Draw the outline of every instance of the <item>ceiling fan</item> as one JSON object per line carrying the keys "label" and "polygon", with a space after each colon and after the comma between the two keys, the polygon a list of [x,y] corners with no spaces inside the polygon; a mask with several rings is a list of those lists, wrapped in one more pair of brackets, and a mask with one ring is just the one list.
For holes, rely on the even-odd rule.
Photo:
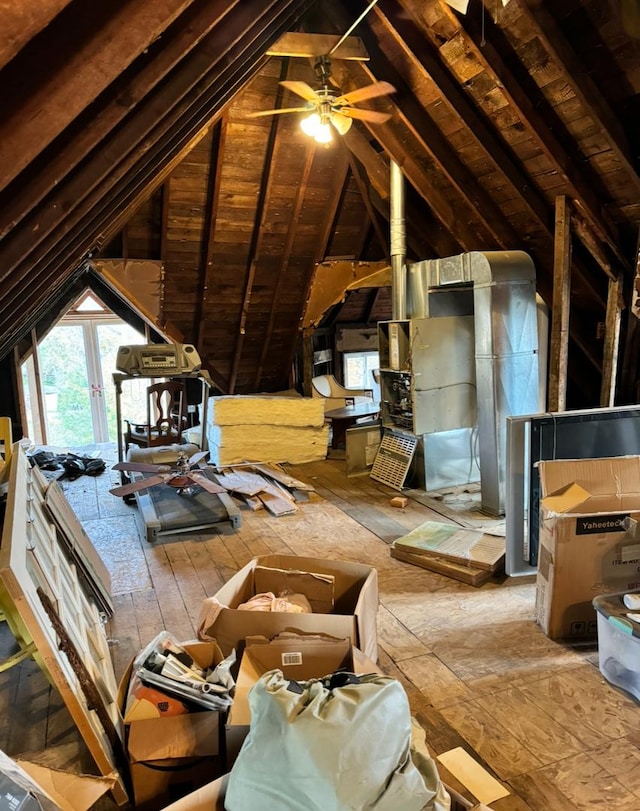
{"label": "ceiling fan", "polygon": [[343,136],[350,129],[354,118],[372,123],[384,123],[390,118],[390,114],[353,106],[364,101],[393,93],[395,89],[389,82],[379,81],[345,94],[341,94],[330,86],[331,70],[331,56],[379,0],[373,0],[326,55],[321,55],[313,67],[321,85],[316,91],[305,82],[299,81],[282,81],[280,84],[306,101],[307,105],[303,107],[282,108],[251,113],[248,117],[258,117],[285,113],[302,112],[310,113],[301,122],[301,127],[305,133],[314,137],[317,142],[324,143],[331,141],[331,125]]}
{"label": "ceiling fan", "polygon": [[258,117],[285,113],[306,112],[310,115],[301,121],[301,129],[321,143],[325,143],[331,140],[330,124],[343,136],[352,125],[353,118],[373,123],[385,123],[391,116],[387,113],[355,107],[358,103],[395,92],[395,88],[388,82],[378,81],[345,94],[341,94],[328,84],[331,76],[331,60],[329,55],[320,56],[314,68],[322,87],[316,90],[303,81],[282,81],[280,84],[306,101],[306,106],[276,109],[251,113],[249,117]]}
{"label": "ceiling fan", "polygon": [[176,489],[178,494],[184,496],[193,496],[198,486],[212,494],[227,492],[225,488],[211,481],[206,475],[204,470],[193,468],[208,455],[208,451],[201,451],[189,457],[181,452],[173,466],[138,462],[117,462],[112,469],[121,471],[156,474],[113,488],[108,491],[114,495],[124,497],[159,484],[166,484]]}

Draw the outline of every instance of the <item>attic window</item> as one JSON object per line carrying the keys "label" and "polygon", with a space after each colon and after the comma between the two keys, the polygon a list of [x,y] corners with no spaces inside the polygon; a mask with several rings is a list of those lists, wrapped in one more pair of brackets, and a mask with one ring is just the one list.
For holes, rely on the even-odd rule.
{"label": "attic window", "polygon": [[86,292],[76,303],[76,304],[70,311],[70,313],[76,312],[77,313],[103,313],[107,312],[105,306],[95,298],[90,292]]}

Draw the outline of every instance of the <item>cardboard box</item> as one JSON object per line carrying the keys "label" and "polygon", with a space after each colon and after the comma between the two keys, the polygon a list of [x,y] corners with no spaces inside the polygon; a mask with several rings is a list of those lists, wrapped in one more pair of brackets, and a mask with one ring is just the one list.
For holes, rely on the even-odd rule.
{"label": "cardboard box", "polygon": [[607,458],[545,461],[539,463],[541,490],[540,526],[536,599],[537,620],[546,634],[553,639],[595,638],[597,630],[596,612],[592,603],[594,597],[603,594],[640,589],[640,456]]}
{"label": "cardboard box", "polygon": [[[225,802],[226,789],[229,775],[227,774],[199,789],[191,794],[164,808],[163,811],[225,811]],[[447,788],[451,796],[451,811],[490,811],[487,806],[474,806],[460,795]]]}
{"label": "cardboard box", "polygon": [[350,639],[335,639],[328,636],[285,633],[271,640],[261,636],[248,637],[236,681],[234,700],[229,712],[228,726],[249,726],[251,716],[248,699],[249,691],[264,673],[278,668],[287,679],[303,681],[328,675],[342,668],[353,671],[354,663]]}
{"label": "cardboard box", "polygon": [[[252,635],[260,635],[271,638],[285,630],[329,635],[339,639],[348,638],[373,661],[377,661],[377,643],[376,620],[378,604],[377,571],[373,568],[363,564],[341,561],[272,554],[256,557],[232,577],[213,597],[224,606],[210,626],[203,631],[208,637],[215,638],[224,653],[228,654],[241,641]],[[256,594],[266,591],[272,591],[277,594],[284,590],[306,594],[314,613],[297,614],[282,612],[265,612],[238,610],[238,606]]]}
{"label": "cardboard box", "polygon": [[0,752],[0,807],[10,809],[15,808],[44,809],[51,811],[55,808],[61,811],[87,811],[108,791],[115,785],[115,778],[100,777],[72,773],[23,760],[12,760],[4,752]]}
{"label": "cardboard box", "polygon": [[[223,772],[224,726],[217,711],[204,710],[181,715],[132,721],[125,725],[125,737],[136,809],[155,809],[189,793]],[[215,642],[183,643],[185,649],[202,668],[212,668],[225,657]],[[120,708],[124,710],[132,667],[131,662],[120,683],[118,698]]]}
{"label": "cardboard box", "polygon": [[287,678],[302,680],[323,677],[343,667],[358,674],[379,672],[378,667],[360,651],[352,646],[349,639],[340,640],[321,635],[305,635],[285,633],[272,640],[261,637],[249,637],[241,661],[236,683],[234,702],[229,713],[226,729],[226,747],[227,769],[231,769],[249,731],[250,715],[248,696],[250,690],[262,674],[274,669],[280,669]]}

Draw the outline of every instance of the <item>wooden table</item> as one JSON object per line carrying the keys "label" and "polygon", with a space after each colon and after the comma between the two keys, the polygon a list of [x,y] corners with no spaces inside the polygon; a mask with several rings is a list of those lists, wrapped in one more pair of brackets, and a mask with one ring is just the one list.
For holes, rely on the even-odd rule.
{"label": "wooden table", "polygon": [[332,436],[331,447],[335,449],[344,445],[345,441],[346,430],[353,425],[360,419],[367,417],[376,417],[379,412],[379,404],[372,401],[370,402],[362,402],[346,406],[326,412],[325,417],[331,421],[332,429]]}

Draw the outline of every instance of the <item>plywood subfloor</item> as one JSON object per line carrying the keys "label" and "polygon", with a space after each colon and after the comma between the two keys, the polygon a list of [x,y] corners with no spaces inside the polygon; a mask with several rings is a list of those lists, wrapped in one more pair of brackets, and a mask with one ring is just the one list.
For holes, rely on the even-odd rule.
{"label": "plywood subfloor", "polygon": [[[388,503],[397,492],[365,475],[346,478],[344,461],[332,459],[288,468],[291,475],[315,485],[315,491],[297,514],[279,517],[243,509],[243,527],[147,544],[139,526],[135,508],[108,494],[114,474],[108,470],[98,478],[83,477],[62,487],[111,571],[116,612],[108,627],[113,663],[118,677],[143,644],[165,627],[181,639],[193,639],[200,603],[254,555],[271,552],[293,553],[365,562],[378,568],[380,591],[378,625],[381,668],[404,683],[413,711],[427,733],[427,740],[436,755],[461,745],[511,791],[510,795],[491,804],[495,811],[632,811],[640,802],[640,707],[600,677],[595,647],[571,648],[548,640],[534,622],[535,586],[530,579],[496,577],[478,589],[390,558],[389,543],[427,520],[454,520],[456,513],[451,501],[438,513],[439,498],[411,491],[408,507],[398,510]],[[91,762],[61,700],[31,660],[0,675],[0,749],[13,756],[45,750],[48,763],[91,770]],[[482,524],[472,492],[455,495],[462,514]],[[7,629],[0,626],[0,656],[12,649]],[[442,766],[444,780],[473,799]],[[115,806],[106,798],[98,806],[106,810]],[[496,528],[495,520],[487,518],[485,526]]]}

